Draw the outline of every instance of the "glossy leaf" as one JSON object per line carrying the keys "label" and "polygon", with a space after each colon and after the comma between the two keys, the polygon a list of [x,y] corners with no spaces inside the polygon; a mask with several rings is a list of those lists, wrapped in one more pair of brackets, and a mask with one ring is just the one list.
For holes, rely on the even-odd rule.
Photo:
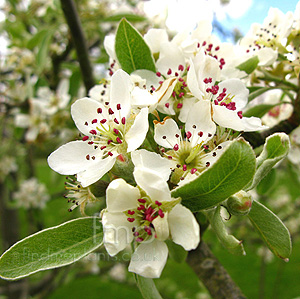
{"label": "glossy leaf", "polygon": [[199,176],[198,178],[186,184],[179,188],[174,189],[172,193],[172,197],[182,197],[182,204],[183,204],[194,212],[204,209],[212,207],[221,202],[242,189],[253,177],[255,170],[255,158],[254,153],[251,147],[244,139],[240,138],[232,142],[216,162]]}
{"label": "glossy leaf", "polygon": [[242,71],[244,71],[248,74],[251,74],[256,68],[258,66],[259,60],[257,56],[254,56],[250,58],[236,67],[238,69]]}
{"label": "glossy leaf", "polygon": [[262,238],[271,251],[277,256],[287,261],[291,253],[292,247],[290,234],[288,230],[281,220],[271,211],[263,205],[257,201],[253,201],[251,210],[248,216],[251,222]]}
{"label": "glossy leaf", "polygon": [[102,225],[99,218],[95,217],[86,217],[69,221],[58,226],[46,229],[32,235],[18,242],[8,249],[0,258],[0,277],[4,279],[13,280],[18,279],[39,271],[64,266],[73,263],[99,247],[102,243],[103,235]]}
{"label": "glossy leaf", "polygon": [[119,62],[123,70],[129,74],[136,70],[143,69],[149,70],[155,72],[155,66],[153,58],[150,50],[148,46],[141,35],[125,18],[120,23],[117,30],[116,36],[115,47],[115,51]]}

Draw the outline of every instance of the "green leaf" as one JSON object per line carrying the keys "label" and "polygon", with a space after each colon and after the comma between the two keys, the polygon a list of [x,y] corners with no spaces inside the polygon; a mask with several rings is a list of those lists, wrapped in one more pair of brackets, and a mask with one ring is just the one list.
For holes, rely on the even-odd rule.
{"label": "green leaf", "polygon": [[207,215],[208,215],[212,229],[213,229],[221,243],[230,253],[237,255],[246,255],[242,242],[237,239],[233,236],[228,234],[227,230],[222,218],[221,214],[221,208],[219,205],[216,209],[208,211]]}
{"label": "green leaf", "polygon": [[115,51],[119,62],[123,70],[129,74],[136,70],[140,69],[144,69],[149,70],[155,72],[156,68],[154,62],[151,52],[148,46],[138,31],[124,18],[120,23],[117,30],[115,44]]}
{"label": "green leaf", "polygon": [[286,157],[289,151],[290,147],[290,143],[288,135],[284,133],[275,133],[267,138],[262,152],[257,159],[257,167],[251,184],[247,185],[245,189],[248,190],[255,188],[258,184],[271,170],[275,165],[277,163],[281,160]]}
{"label": "green leaf", "polygon": [[144,299],[162,299],[162,298],[157,289],[153,280],[153,279],[140,276],[136,274],[134,274],[136,281],[138,287]]}
{"label": "green leaf", "polygon": [[261,195],[265,194],[269,191],[270,191],[272,187],[274,187],[275,182],[276,178],[276,170],[273,168],[260,182],[257,186],[256,189],[257,193]]}
{"label": "green leaf", "polygon": [[147,19],[143,16],[138,15],[134,14],[125,13],[123,14],[118,14],[114,15],[104,18],[103,22],[119,22],[124,18],[130,22],[141,22],[146,20]]}
{"label": "green leaf", "polygon": [[262,238],[271,251],[278,257],[288,261],[288,257],[290,256],[292,247],[290,234],[288,230],[281,220],[271,211],[263,205],[257,201],[253,201],[251,210],[248,216],[251,222]]}
{"label": "green leaf", "polygon": [[32,235],[16,243],[3,254],[0,259],[0,277],[4,279],[11,280],[19,279],[39,271],[64,266],[73,263],[99,247],[102,243],[103,235],[102,225],[99,218],[95,217],[86,217],[69,221],[58,226],[46,229]]}
{"label": "green leaf", "polygon": [[258,66],[259,60],[257,56],[253,56],[255,57],[252,57],[247,60],[236,67],[238,69],[242,71],[244,71],[248,74],[251,74],[256,68]]}
{"label": "green leaf", "polygon": [[255,158],[254,153],[250,145],[244,139],[240,138],[230,143],[218,160],[210,167],[205,171],[196,179],[172,191],[172,197],[182,197],[182,204],[184,205],[194,212],[215,206],[233,194],[241,190],[253,177],[255,170]]}
{"label": "green leaf", "polygon": [[263,116],[271,109],[277,105],[265,104],[259,104],[261,105],[256,105],[246,110],[243,114],[244,117],[250,117],[252,116],[261,118]]}
{"label": "green leaf", "polygon": [[185,261],[187,257],[188,252],[181,246],[175,243],[170,240],[167,240],[165,241],[168,247],[169,252],[169,256],[175,261],[178,263],[181,263]]}
{"label": "green leaf", "polygon": [[46,36],[49,34],[49,29],[44,29],[38,32],[29,40],[27,44],[27,48],[31,50],[39,44],[40,44],[45,37]]}

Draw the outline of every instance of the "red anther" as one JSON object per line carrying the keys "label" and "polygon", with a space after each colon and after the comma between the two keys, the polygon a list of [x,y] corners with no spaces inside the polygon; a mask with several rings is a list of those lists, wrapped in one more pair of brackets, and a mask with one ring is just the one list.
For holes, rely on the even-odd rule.
{"label": "red anther", "polygon": [[127,210],[129,211],[127,211],[129,215],[134,215],[135,213],[135,211]]}
{"label": "red anther", "polygon": [[243,118],[242,111],[238,111],[237,114],[241,120]]}
{"label": "red anther", "polygon": [[105,105],[108,106],[109,104],[109,102],[105,102]]}
{"label": "red anther", "polygon": [[92,141],[89,141],[88,144],[91,145],[95,142]]}
{"label": "red anther", "polygon": [[85,125],[88,126],[88,122],[85,122]]}
{"label": "red anther", "polygon": [[116,124],[119,124],[119,120],[118,122],[117,118],[115,118],[114,121]]}
{"label": "red anther", "polygon": [[210,162],[206,162],[206,167],[209,167],[210,166]]}
{"label": "red anther", "polygon": [[108,120],[104,119],[103,119],[99,122],[102,124],[103,124]]}
{"label": "red anther", "polygon": [[179,147],[178,143],[177,145],[176,143],[173,148],[173,150],[178,151]]}
{"label": "red anther", "polygon": [[108,146],[112,141],[110,138],[107,142]]}
{"label": "red anther", "polygon": [[117,106],[117,110],[120,110],[121,108],[121,104],[117,104],[116,108]]}
{"label": "red anther", "polygon": [[203,148],[207,150],[208,148],[209,150],[209,146],[207,145],[203,145]]}
{"label": "red anther", "polygon": [[140,210],[145,210],[145,206],[144,205],[140,205],[137,209],[137,210],[142,211]]}
{"label": "red anther", "polygon": [[198,134],[199,137],[202,137],[203,136],[203,132],[201,131],[199,131]]}
{"label": "red anther", "polygon": [[97,111],[98,114],[102,113],[102,108],[98,108]]}
{"label": "red anther", "polygon": [[215,51],[217,51],[221,48],[218,46],[216,48],[215,46]]}
{"label": "red anther", "polygon": [[169,67],[168,73],[167,71],[167,75],[171,75],[172,71]]}
{"label": "red anther", "polygon": [[89,137],[87,136],[83,136],[82,140],[85,141],[89,139]]}
{"label": "red anther", "polygon": [[178,77],[180,75],[176,72],[175,71],[175,76]]}
{"label": "red anther", "polygon": [[171,160],[174,158],[171,156],[167,156],[168,159]]}
{"label": "red anther", "polygon": [[100,149],[102,150],[106,148],[106,146],[101,146]]}
{"label": "red anther", "polygon": [[206,41],[205,40],[202,44],[202,46],[205,46],[206,45]]}
{"label": "red anther", "polygon": [[211,88],[207,88],[206,91],[208,93],[212,91],[212,89]]}
{"label": "red anther", "polygon": [[164,218],[164,214],[162,210],[160,208],[158,212],[158,213],[161,218]]}
{"label": "red anther", "polygon": [[122,144],[122,140],[118,137],[117,136],[116,141],[120,144]]}
{"label": "red anther", "polygon": [[182,103],[178,103],[177,106],[178,109],[181,109],[183,105]]}
{"label": "red anther", "polygon": [[169,103],[166,103],[165,106],[167,108],[169,108]]}
{"label": "red anther", "polygon": [[136,237],[139,236],[139,232],[134,232],[134,234],[132,234]]}
{"label": "red anther", "polygon": [[162,83],[163,85],[163,81],[159,81],[160,86]]}
{"label": "red anther", "polygon": [[192,134],[190,131],[187,131],[186,134],[187,139],[191,138]]}
{"label": "red anther", "polygon": [[179,95],[179,98],[182,98],[184,96],[184,92],[180,92],[182,93],[179,93],[178,97]]}
{"label": "red anther", "polygon": [[191,170],[191,174],[195,174],[197,171],[197,169],[196,168],[192,168]]}
{"label": "red anther", "polygon": [[184,66],[183,65],[179,65],[178,68],[179,71],[183,71],[184,70]]}
{"label": "red anther", "polygon": [[183,171],[186,171],[187,169],[187,165],[185,163],[183,166]]}
{"label": "red anther", "polygon": [[220,60],[220,64],[223,65],[225,64],[225,62],[224,58],[221,58]]}
{"label": "red anther", "polygon": [[160,72],[156,72],[156,76],[159,77],[161,77],[161,73]]}
{"label": "red anther", "polygon": [[110,115],[114,114],[114,111],[110,108],[109,107],[108,111]]}
{"label": "red anther", "polygon": [[131,217],[127,218],[127,221],[132,222],[136,221],[135,220],[135,218],[129,218]]}
{"label": "red anther", "polygon": [[219,87],[218,85],[215,85],[211,87],[211,90],[212,94],[216,95],[218,93]]}
{"label": "red anther", "polygon": [[146,200],[141,198],[137,200],[139,201],[138,202],[142,203],[146,203]]}
{"label": "red anther", "polygon": [[198,49],[200,47],[200,43],[198,41],[197,46]]}
{"label": "red anther", "polygon": [[89,133],[95,135],[97,134],[97,131],[93,129],[94,130],[90,130]]}
{"label": "red anther", "polygon": [[118,131],[115,127],[113,130],[116,135],[120,134],[119,133],[119,129]]}
{"label": "red anther", "polygon": [[92,121],[92,125],[93,124],[97,123],[97,119],[93,119]]}
{"label": "red anther", "polygon": [[174,97],[176,97],[176,92],[174,90],[172,93],[172,97],[176,98]]}
{"label": "red anther", "polygon": [[248,49],[247,48],[246,53],[249,53],[251,51]]}
{"label": "red anther", "polygon": [[184,82],[184,79],[183,78],[179,78],[178,81],[180,82]]}
{"label": "red anther", "polygon": [[139,237],[135,240],[140,243],[143,242],[144,239],[141,237]]}
{"label": "red anther", "polygon": [[113,153],[112,152],[108,152],[109,157],[110,156],[113,156]]}
{"label": "red anther", "polygon": [[189,65],[187,68],[187,71],[189,71],[190,67]]}
{"label": "red anther", "polygon": [[88,155],[86,155],[86,159],[89,160],[90,160],[90,156]]}
{"label": "red anther", "polygon": [[147,221],[151,222],[155,219],[149,214],[147,214],[145,218]]}
{"label": "red anther", "polygon": [[214,104],[217,105],[218,105],[218,101],[216,100],[214,100]]}
{"label": "red anther", "polygon": [[156,200],[155,203],[157,206],[161,206],[162,204],[162,203]]}
{"label": "red anther", "polygon": [[124,116],[121,120],[122,124],[125,125],[126,120]]}

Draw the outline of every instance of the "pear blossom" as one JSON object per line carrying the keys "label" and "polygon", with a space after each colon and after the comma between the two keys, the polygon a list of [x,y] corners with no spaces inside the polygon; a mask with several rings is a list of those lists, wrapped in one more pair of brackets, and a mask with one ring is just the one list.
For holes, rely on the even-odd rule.
{"label": "pear blossom", "polygon": [[278,51],[282,50],[286,43],[287,38],[292,29],[293,21],[293,12],[288,12],[285,14],[278,9],[271,7],[269,10],[268,15],[265,19],[262,25],[256,23],[252,24],[250,31],[246,35],[246,36],[240,40],[240,45],[244,52],[250,57],[257,55],[259,59],[259,65],[266,66],[273,64],[276,60],[278,55]]}
{"label": "pear blossom", "polygon": [[290,135],[291,146],[290,150],[288,154],[288,159],[294,164],[300,165],[300,127],[297,127],[295,130],[294,129]]}
{"label": "pear blossom", "polygon": [[[228,139],[230,138],[228,133],[225,138],[216,138],[216,125],[210,121],[210,116],[207,112],[207,110],[202,109],[202,103],[198,101],[190,112],[185,127],[185,134],[182,135],[181,131],[175,121],[170,118],[165,118],[163,122],[156,122],[154,138],[157,143],[158,144],[163,147],[162,152],[165,158],[169,160],[172,166],[173,174],[172,172],[171,182],[177,184],[185,179],[187,181],[194,179],[204,170],[215,162],[229,143]],[[166,151],[165,149],[171,149]]]}
{"label": "pear blossom", "polygon": [[219,79],[220,72],[216,60],[204,55],[203,52],[199,52],[193,60],[190,60],[190,68],[187,75],[187,83],[191,93],[201,102],[202,107],[208,115],[211,115],[211,122],[214,122],[220,126],[225,128],[229,128],[238,131],[256,131],[266,128],[262,126],[259,118],[253,117],[247,118],[242,116],[242,111],[246,105],[249,92],[245,85],[241,80],[236,78],[228,79],[216,84]]}
{"label": "pear blossom", "polygon": [[131,101],[130,78],[123,70],[119,70],[112,76],[111,83],[109,105],[105,106],[99,102],[90,98],[79,99],[72,105],[71,110],[72,117],[77,127],[84,135],[82,140],[72,141],[62,146],[52,153],[48,158],[48,163],[51,168],[57,172],[64,175],[70,175],[77,174],[77,179],[81,184],[84,187],[94,183],[113,167],[117,157],[121,154],[125,154],[136,150],[143,142],[148,130],[148,107],[132,111]]}
{"label": "pear blossom", "polygon": [[124,249],[132,242],[134,242],[135,251],[132,255],[129,267],[129,272],[134,272],[142,276],[152,278],[156,278],[160,277],[168,256],[168,248],[164,241],[170,239],[177,244],[181,245],[185,250],[191,250],[196,248],[200,241],[199,226],[191,211],[180,204],[180,199],[172,199],[167,181],[171,171],[169,161],[159,156],[158,154],[149,152],[145,150],[140,150],[132,153],[132,160],[135,166],[134,176],[138,186],[134,187],[130,185],[120,178],[111,182],[107,189],[106,195],[107,209],[102,212],[102,220],[104,232],[104,244],[107,251],[112,257]]}

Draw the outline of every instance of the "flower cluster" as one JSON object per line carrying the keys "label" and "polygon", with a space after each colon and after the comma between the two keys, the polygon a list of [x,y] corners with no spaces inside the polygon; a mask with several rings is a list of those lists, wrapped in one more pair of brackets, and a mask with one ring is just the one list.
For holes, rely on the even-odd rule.
{"label": "flower cluster", "polygon": [[[196,249],[200,240],[200,228],[192,212],[181,203],[181,198],[173,197],[174,190],[192,182],[200,177],[217,162],[231,144],[245,132],[261,131],[267,128],[258,117],[242,115],[247,109],[251,72],[256,76],[267,67],[271,68],[280,54],[293,54],[289,49],[293,42],[286,43],[287,37],[295,30],[292,13],[285,15],[273,8],[263,25],[255,25],[247,36],[235,47],[220,41],[211,34],[211,24],[201,21],[193,32],[179,33],[170,40],[166,31],[161,29],[151,29],[144,35],[144,41],[151,53],[156,71],[140,69],[127,73],[122,68],[122,61],[118,60],[115,37],[111,36],[105,40],[105,46],[111,61],[109,72],[111,77],[90,90],[89,96],[77,100],[71,107],[71,114],[76,126],[81,133],[81,140],[72,141],[58,148],[48,158],[49,167],[63,175],[75,175],[81,187],[76,189],[70,197],[79,199],[80,203],[85,201],[86,188],[98,182],[108,173],[109,184],[106,190],[106,209],[102,210],[101,214],[104,231],[104,245],[110,255],[114,256],[131,244],[133,249],[129,270],[145,277],[155,278],[159,277],[166,262],[168,254],[168,248],[165,241],[170,240],[188,250]],[[286,55],[282,58],[283,68],[290,68],[289,61]],[[248,63],[255,63],[252,71],[247,70]],[[291,61],[296,65],[298,57]]]}

